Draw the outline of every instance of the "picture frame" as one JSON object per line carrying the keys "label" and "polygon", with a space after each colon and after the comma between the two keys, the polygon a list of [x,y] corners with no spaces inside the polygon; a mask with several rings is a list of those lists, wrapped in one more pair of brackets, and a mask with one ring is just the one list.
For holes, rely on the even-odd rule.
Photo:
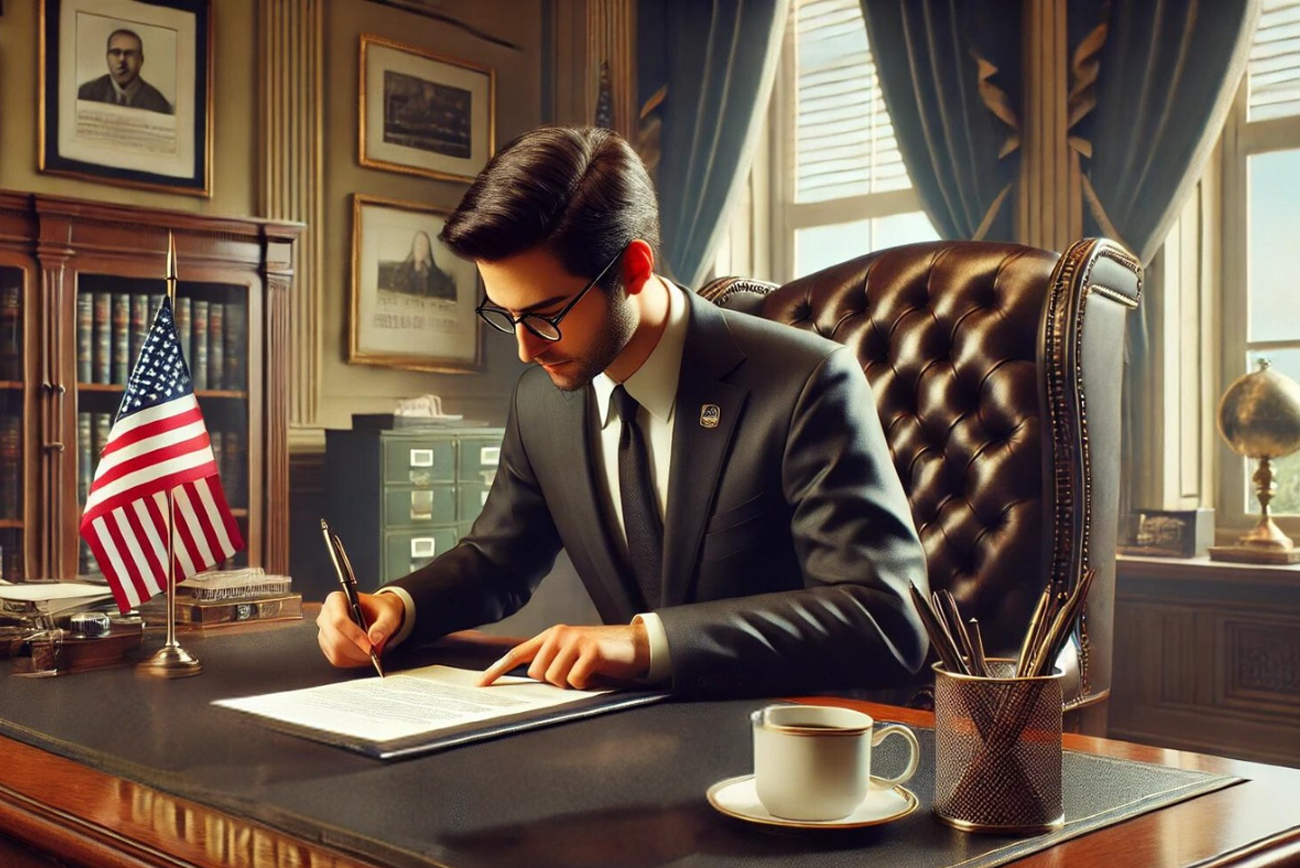
{"label": "picture frame", "polygon": [[495,71],[490,67],[441,55],[415,46],[371,34],[360,35],[359,161],[363,166],[445,180],[472,181],[495,151]]}
{"label": "picture frame", "polygon": [[353,193],[353,222],[349,362],[412,370],[448,373],[474,373],[482,370],[482,334],[476,310],[481,291],[475,263],[455,257],[437,238],[450,212],[423,204]]}
{"label": "picture frame", "polygon": [[210,0],[40,0],[38,163],[40,171],[106,183],[205,197],[211,196],[212,90],[212,36]]}

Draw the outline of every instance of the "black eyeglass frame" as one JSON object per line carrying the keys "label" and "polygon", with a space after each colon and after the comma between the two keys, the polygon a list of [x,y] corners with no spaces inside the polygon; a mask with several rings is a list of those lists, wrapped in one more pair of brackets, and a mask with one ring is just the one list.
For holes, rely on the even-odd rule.
{"label": "black eyeglass frame", "polygon": [[[535,313],[526,313],[514,318],[508,311],[488,304],[489,300],[486,294],[475,310],[480,319],[495,330],[504,334],[514,335],[519,324],[523,324],[526,329],[538,338],[551,342],[557,342],[562,339],[562,333],[559,326],[560,322],[577,304],[606,274],[621,259],[627,248],[626,244],[590,282],[585,285],[563,308],[554,315],[548,316]],[[529,321],[534,319],[547,323],[555,332],[554,337],[541,332]],[[508,330],[488,314],[497,314],[513,323]]]}

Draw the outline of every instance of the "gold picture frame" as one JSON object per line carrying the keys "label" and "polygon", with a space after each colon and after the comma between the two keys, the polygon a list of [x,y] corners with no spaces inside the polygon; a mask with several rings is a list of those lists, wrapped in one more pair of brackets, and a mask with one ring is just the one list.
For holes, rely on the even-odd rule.
{"label": "gold picture frame", "polygon": [[109,184],[204,197],[211,196],[212,112],[212,33],[210,0],[41,0],[39,32],[38,170]]}
{"label": "gold picture frame", "polygon": [[349,362],[412,370],[451,373],[472,373],[482,371],[482,334],[475,309],[479,300],[479,279],[475,263],[459,259],[436,239],[450,211],[412,202],[353,193],[353,214]]}
{"label": "gold picture frame", "polygon": [[444,180],[472,181],[495,151],[495,71],[490,67],[450,57],[372,34],[360,35],[359,162],[364,166]]}

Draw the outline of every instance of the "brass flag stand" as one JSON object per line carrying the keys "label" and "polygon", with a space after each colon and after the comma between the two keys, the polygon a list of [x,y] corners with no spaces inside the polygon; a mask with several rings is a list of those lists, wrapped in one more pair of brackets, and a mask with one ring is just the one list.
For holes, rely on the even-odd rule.
{"label": "brass flag stand", "polygon": [[[170,489],[167,496],[168,509],[167,574],[166,597],[166,638],[163,647],[145,660],[137,664],[137,670],[156,677],[173,678],[193,676],[202,672],[202,663],[179,645],[176,636],[176,608],[174,547],[175,539],[174,504],[174,493]],[[176,259],[174,239],[169,231],[167,261],[166,294],[174,312],[176,289]]]}

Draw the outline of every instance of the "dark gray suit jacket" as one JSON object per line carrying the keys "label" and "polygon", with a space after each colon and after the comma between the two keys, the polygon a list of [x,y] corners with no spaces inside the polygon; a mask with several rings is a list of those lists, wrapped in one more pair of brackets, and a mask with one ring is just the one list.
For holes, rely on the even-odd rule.
{"label": "dark gray suit jacket", "polygon": [[[141,78],[139,84],[125,107],[140,109],[170,115],[174,113],[173,107],[159,91]],[[78,91],[78,99],[114,104],[116,100],[116,93],[109,73],[81,85]]]}
{"label": "dark gray suit jacket", "polygon": [[[908,597],[909,579],[926,589],[924,558],[864,374],[847,348],[812,334],[714,306],[688,291],[689,321],[676,402],[665,536],[663,599],[648,607],[620,556],[600,506],[587,389],[562,393],[539,367],[524,372],[516,387],[497,474],[483,511],[465,540],[429,565],[397,581],[416,601],[415,642],[507,617],[523,605],[564,547],[605,623],[627,623],[638,611],[656,610],[668,635],[674,692],[714,695],[792,691],[851,686],[882,686],[903,680],[921,666],[927,647]],[[699,422],[704,404],[720,407],[718,427],[706,428]]]}

